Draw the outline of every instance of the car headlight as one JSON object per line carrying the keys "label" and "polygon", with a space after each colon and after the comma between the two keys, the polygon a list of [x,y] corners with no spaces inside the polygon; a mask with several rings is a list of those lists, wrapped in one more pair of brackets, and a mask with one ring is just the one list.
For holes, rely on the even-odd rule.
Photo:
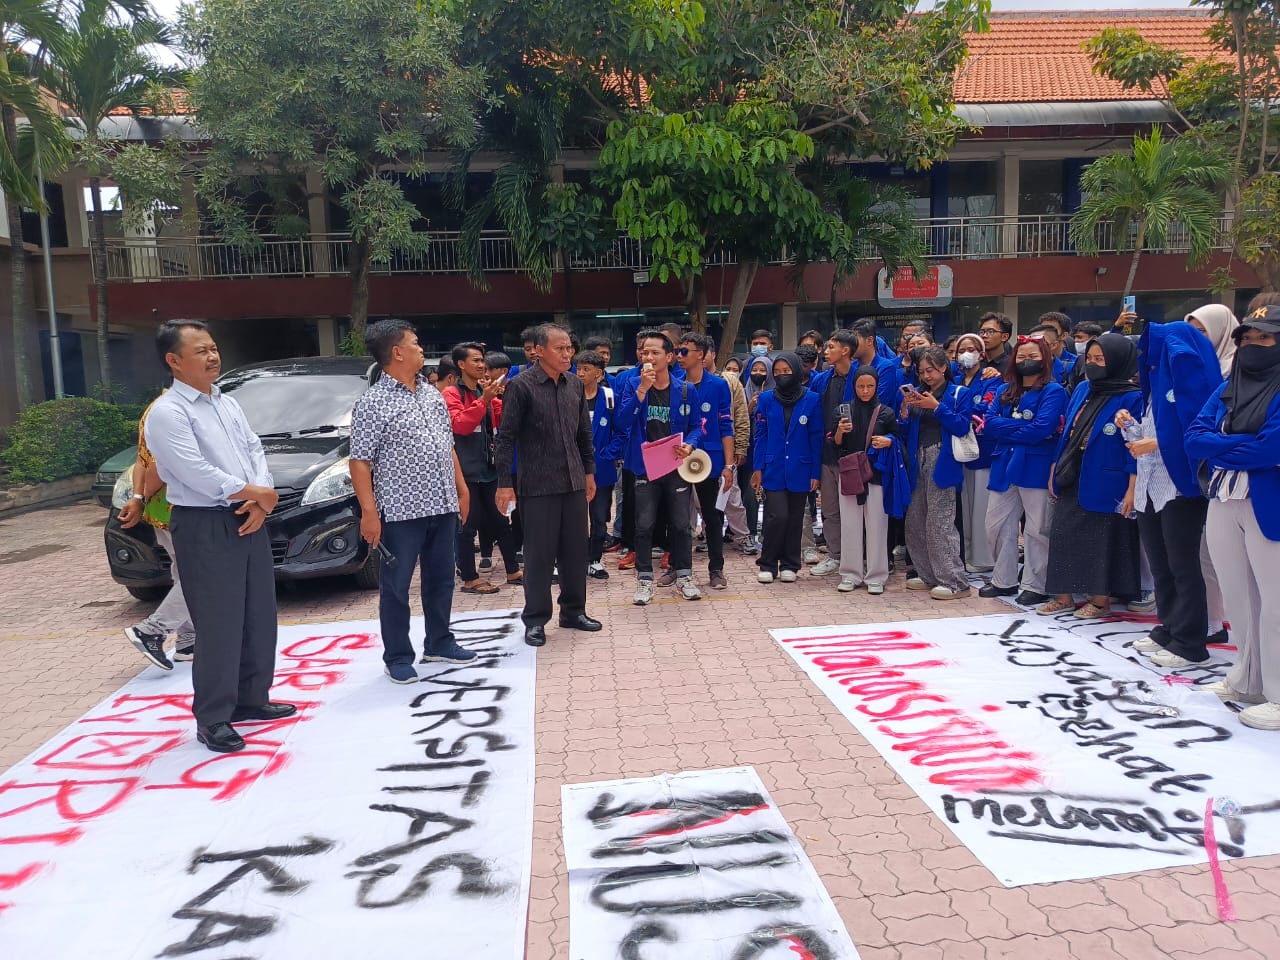
{"label": "car headlight", "polygon": [[132,478],[132,470],[125,470],[117,478],[113,488],[111,501],[114,509],[121,510],[133,495]]}
{"label": "car headlight", "polygon": [[321,472],[311,483],[302,497],[301,505],[312,505],[342,499],[353,495],[354,491],[349,468],[349,458],[344,457]]}

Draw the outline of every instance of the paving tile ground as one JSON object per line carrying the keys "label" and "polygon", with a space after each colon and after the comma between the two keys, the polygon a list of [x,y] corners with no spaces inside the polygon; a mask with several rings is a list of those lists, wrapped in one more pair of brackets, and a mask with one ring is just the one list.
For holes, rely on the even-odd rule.
{"label": "paving tile ground", "polygon": [[[768,636],[768,628],[920,619],[1008,612],[1000,603],[978,599],[941,603],[904,590],[899,574],[881,598],[836,594],[833,581],[803,577],[795,584],[758,585],[748,561],[733,554],[726,566],[731,588],[694,604],[664,597],[645,609],[630,605],[631,576],[590,583],[590,611],[607,623],[603,633],[591,635],[554,630],[539,656],[536,807],[527,957],[536,960],[568,957],[568,898],[560,828],[560,784],[744,764],[754,765],[808,852],[865,960],[969,960],[1156,960],[1274,960],[1280,956],[1280,856],[1223,864],[1240,921],[1219,922],[1208,866],[1005,890],[944,827]],[[0,520],[0,771],[19,760],[145,667],[120,630],[144,617],[150,606],[134,600],[109,578],[102,546],[103,509],[88,502]],[[282,587],[278,603],[283,622],[321,622],[376,618],[376,596],[338,580]],[[457,596],[457,610],[519,606],[519,596],[506,587],[492,597]]]}

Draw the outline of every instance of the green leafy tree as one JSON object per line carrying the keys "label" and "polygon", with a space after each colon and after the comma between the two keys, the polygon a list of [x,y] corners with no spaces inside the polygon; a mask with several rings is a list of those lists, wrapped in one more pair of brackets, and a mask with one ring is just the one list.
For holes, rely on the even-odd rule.
{"label": "green leafy tree", "polygon": [[110,175],[117,146],[101,137],[100,126],[111,114],[126,111],[136,115],[155,106],[170,87],[183,83],[185,72],[163,66],[155,57],[155,51],[172,46],[173,39],[167,26],[144,11],[134,15],[124,13],[110,0],[80,0],[68,10],[61,41],[44,76],[47,85],[64,107],[78,136],[76,153],[87,169],[94,224],[92,251],[96,290],[99,379],[109,392],[112,381],[108,345],[107,253],[101,189],[103,175]]}
{"label": "green leafy tree", "polygon": [[[400,177],[425,175],[430,151],[444,147],[465,149],[475,141],[474,111],[483,91],[483,71],[463,66],[457,58],[461,27],[441,12],[443,5],[412,0],[303,0],[285,5],[273,0],[210,0],[187,12],[183,30],[188,48],[200,59],[189,90],[196,114],[211,143],[197,186],[217,227],[230,242],[251,246],[259,239],[259,220],[270,229],[295,229],[303,222],[298,190],[308,170],[319,170],[325,202],[339,205],[350,225],[352,245],[349,267],[352,281],[351,316],[353,333],[361,337],[368,317],[368,280],[371,263],[387,263],[397,250],[422,252],[429,242],[420,213],[405,196]],[[275,200],[262,217],[251,217],[241,198],[261,190]]]}
{"label": "green leafy tree", "polygon": [[[45,205],[37,184],[32,161],[35,139],[41,143],[41,158],[51,167],[65,150],[66,139],[62,124],[49,107],[34,78],[33,52],[58,45],[62,32],[54,4],[45,0],[0,0],[0,138],[0,186],[3,190],[10,242],[13,380],[20,409],[27,407],[36,399],[30,372],[28,341],[34,320],[34,299],[27,270],[21,212],[23,206],[40,209]],[[19,118],[26,120],[20,131]]]}
{"label": "green leafy tree", "polygon": [[[1234,255],[1251,265],[1266,290],[1280,289],[1280,251],[1271,240],[1280,233],[1280,208],[1272,201],[1280,191],[1280,150],[1275,107],[1280,97],[1280,6],[1272,0],[1202,0],[1195,4],[1211,10],[1206,33],[1217,47],[1219,55],[1197,60],[1143,38],[1136,30],[1109,28],[1085,44],[1097,72],[1162,101],[1177,119],[1178,132],[1225,158],[1230,167],[1224,197],[1234,213],[1230,238]],[[1234,285],[1229,269],[1219,272],[1214,285],[1222,289]]]}
{"label": "green leafy tree", "polygon": [[1134,136],[1132,153],[1116,153],[1096,160],[1086,168],[1081,178],[1081,189],[1086,198],[1071,219],[1070,230],[1073,243],[1082,253],[1095,254],[1099,251],[1099,230],[1111,220],[1118,248],[1126,246],[1131,234],[1133,251],[1124,289],[1126,297],[1132,290],[1141,255],[1145,249],[1165,247],[1174,229],[1181,228],[1189,244],[1189,263],[1201,263],[1213,249],[1221,207],[1217,187],[1231,177],[1229,164],[1191,139],[1166,140],[1157,127],[1146,137]]}

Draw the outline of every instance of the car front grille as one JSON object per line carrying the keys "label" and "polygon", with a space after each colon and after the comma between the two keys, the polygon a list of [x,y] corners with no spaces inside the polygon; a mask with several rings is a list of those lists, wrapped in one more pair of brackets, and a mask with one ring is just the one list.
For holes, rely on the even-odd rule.
{"label": "car front grille", "polygon": [[273,541],[271,544],[272,555],[274,564],[278,565],[283,563],[286,557],[289,545],[288,541]]}
{"label": "car front grille", "polygon": [[290,509],[300,504],[305,492],[289,489],[276,489],[279,496],[279,500],[274,512],[278,512]]}

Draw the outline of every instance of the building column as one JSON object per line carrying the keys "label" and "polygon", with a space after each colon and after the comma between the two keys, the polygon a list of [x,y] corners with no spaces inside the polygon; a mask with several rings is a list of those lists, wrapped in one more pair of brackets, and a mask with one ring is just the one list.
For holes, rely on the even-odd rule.
{"label": "building column", "polygon": [[[1016,341],[1020,327],[1018,315],[1019,299],[1018,295],[1002,295],[997,298],[997,311],[1009,317],[1013,322],[1013,334],[1010,341]],[[1025,325],[1029,328],[1032,324]],[[1011,345],[1016,347],[1016,342]]]}
{"label": "building column", "polygon": [[793,302],[781,304],[781,322],[780,341],[777,345],[780,349],[793,350],[798,338],[798,303]]}
{"label": "building column", "polygon": [[1000,238],[1000,252],[1002,257],[1014,257],[1018,256],[1019,234],[1017,219],[1019,212],[1020,180],[1020,154],[1005,152],[997,162],[997,193],[998,213],[1004,218]]}
{"label": "building column", "polygon": [[336,319],[331,316],[315,317],[318,340],[318,348],[320,356],[336,356],[338,351],[337,324]]}
{"label": "building column", "polygon": [[329,211],[323,178],[318,170],[309,169],[306,178],[307,205],[310,234],[311,260],[312,271],[317,275],[329,275],[332,271],[332,260],[330,253],[328,234],[330,230]]}

